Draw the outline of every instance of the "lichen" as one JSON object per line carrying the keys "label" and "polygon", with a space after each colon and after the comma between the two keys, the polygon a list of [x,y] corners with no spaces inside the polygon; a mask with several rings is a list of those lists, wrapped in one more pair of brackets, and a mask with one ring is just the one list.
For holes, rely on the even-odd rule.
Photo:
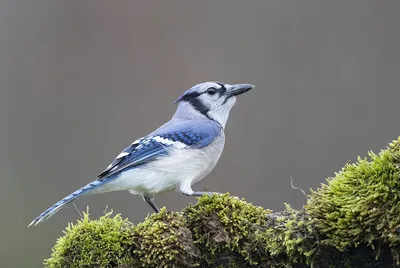
{"label": "lichen", "polygon": [[377,154],[369,152],[369,158],[358,158],[358,162],[351,164],[346,164],[340,172],[336,173],[334,177],[327,179],[327,183],[322,185],[318,190],[311,192],[310,198],[306,207],[316,226],[323,235],[321,243],[343,250],[365,244],[376,250],[377,258],[383,245],[390,245],[394,258],[399,265],[399,255],[400,237],[399,233],[400,223],[400,171],[399,167],[400,159],[400,138],[392,142],[388,148]]}
{"label": "lichen", "polygon": [[64,232],[64,236],[60,237],[53,249],[51,257],[44,262],[45,266],[49,268],[54,268],[67,267],[71,268],[78,267],[113,267],[124,264],[131,264],[134,260],[130,257],[129,248],[131,243],[132,229],[133,225],[126,219],[122,219],[120,213],[111,218],[112,212],[108,212],[97,220],[89,220],[89,213],[84,213],[83,218],[75,224],[70,223]]}

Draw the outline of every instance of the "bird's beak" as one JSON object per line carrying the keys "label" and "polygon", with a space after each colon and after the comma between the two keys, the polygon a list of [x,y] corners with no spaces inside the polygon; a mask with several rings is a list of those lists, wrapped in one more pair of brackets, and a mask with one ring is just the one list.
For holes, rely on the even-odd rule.
{"label": "bird's beak", "polygon": [[237,96],[246,92],[250,90],[255,87],[254,85],[250,84],[235,84],[237,85],[232,85],[228,90],[227,88],[227,93],[229,97],[233,96]]}

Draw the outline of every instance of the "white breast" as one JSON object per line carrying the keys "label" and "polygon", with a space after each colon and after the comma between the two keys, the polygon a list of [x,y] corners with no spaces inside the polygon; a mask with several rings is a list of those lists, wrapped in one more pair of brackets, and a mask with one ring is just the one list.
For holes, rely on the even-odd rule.
{"label": "white breast", "polygon": [[222,131],[220,136],[213,141],[209,146],[201,149],[175,149],[167,156],[138,167],[123,172],[118,177],[101,187],[100,191],[104,192],[124,190],[128,190],[134,194],[147,194],[154,195],[161,192],[169,191],[180,188],[189,186],[205,177],[214,168],[220,157],[223,150],[225,137]]}

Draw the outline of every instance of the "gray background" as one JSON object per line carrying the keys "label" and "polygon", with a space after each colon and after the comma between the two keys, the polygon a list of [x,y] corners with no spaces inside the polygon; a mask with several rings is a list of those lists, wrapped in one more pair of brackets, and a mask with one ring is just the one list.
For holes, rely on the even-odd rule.
{"label": "gray background", "polygon": [[[398,110],[400,75],[400,1],[294,1],[277,0],[243,1],[9,1],[0,1],[0,224],[0,261],[2,267],[40,267],[68,222],[76,220],[79,216],[73,205],[69,205],[49,221],[34,228],[26,228],[30,221],[48,207],[66,195],[94,179],[125,146],[156,128],[171,117],[175,109],[173,102],[186,89],[199,82],[217,80],[229,83],[254,83],[256,88],[239,99],[226,128],[227,143],[223,156],[214,171],[193,188],[233,193],[255,204],[277,210],[283,209],[285,201],[298,208],[306,202],[301,193],[291,188],[289,177],[293,177],[296,185],[306,190],[314,188],[349,161],[371,150],[377,151],[400,134]],[[74,203],[82,211],[89,205],[93,217],[99,217],[107,205],[137,224],[152,210],[137,196],[132,196],[126,191],[82,198]],[[197,199],[170,193],[157,197],[157,203],[178,211]]]}

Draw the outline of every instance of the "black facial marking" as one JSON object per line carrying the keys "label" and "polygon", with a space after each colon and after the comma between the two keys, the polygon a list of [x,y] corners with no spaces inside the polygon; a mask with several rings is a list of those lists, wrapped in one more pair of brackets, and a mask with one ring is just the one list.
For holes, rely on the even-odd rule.
{"label": "black facial marking", "polygon": [[208,117],[207,113],[209,110],[202,102],[198,97],[203,94],[201,93],[196,92],[192,92],[190,93],[185,95],[181,97],[182,98],[178,101],[184,101],[188,102],[197,110],[204,115]]}
{"label": "black facial marking", "polygon": [[190,99],[189,102],[192,106],[194,108],[209,119],[215,121],[215,120],[211,118],[208,114],[209,109],[204,105],[202,101],[197,98],[192,98],[194,99]]}
{"label": "black facial marking", "polygon": [[227,101],[232,97],[233,97],[233,95],[229,95],[229,96],[225,98],[224,103],[223,101],[222,105],[226,104]]}
{"label": "black facial marking", "polygon": [[216,83],[222,87],[218,89],[218,94],[219,92],[220,98],[226,91],[226,89],[223,83],[220,83],[218,82]]}
{"label": "black facial marking", "polygon": [[209,110],[210,109],[206,107],[201,100],[197,98],[194,98],[189,100],[190,104],[197,110],[204,115],[208,116],[207,115],[207,114]]}
{"label": "black facial marking", "polygon": [[[185,101],[190,103],[192,107],[198,111],[209,119],[214,121],[216,121],[212,118],[208,115],[209,109],[204,104],[198,97],[203,94],[207,94],[207,90],[201,93],[197,92],[193,92],[186,94],[179,99],[179,101]],[[219,88],[214,88],[216,89],[216,93],[218,93],[220,97],[224,95],[226,91],[226,88],[224,84],[219,82],[215,82],[221,87]],[[223,104],[225,104],[226,100],[225,100]]]}
{"label": "black facial marking", "polygon": [[[179,99],[178,101],[185,101],[190,102],[194,99],[195,99],[201,95],[207,93],[207,89],[206,91],[201,93],[197,92],[193,92],[186,94]],[[210,88],[214,88],[219,95],[220,98],[226,91],[226,89],[223,83],[215,82],[221,87],[217,89],[217,88],[212,87]],[[211,93],[210,95],[212,95]]]}
{"label": "black facial marking", "polygon": [[182,98],[178,101],[191,101],[189,100],[194,99],[201,95],[201,93],[195,92],[191,92],[193,93],[189,93],[181,97]]}

